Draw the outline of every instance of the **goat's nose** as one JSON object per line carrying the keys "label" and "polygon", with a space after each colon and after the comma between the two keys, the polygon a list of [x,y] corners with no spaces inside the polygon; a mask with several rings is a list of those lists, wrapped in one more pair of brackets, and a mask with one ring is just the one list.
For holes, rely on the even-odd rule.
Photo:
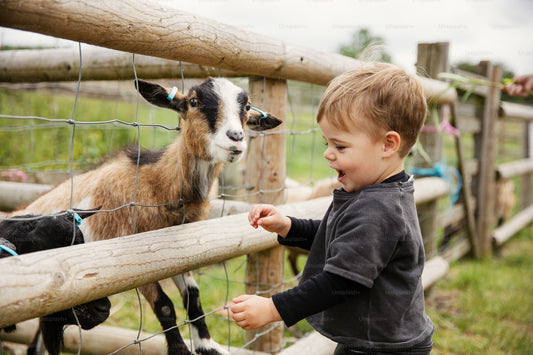
{"label": "goat's nose", "polygon": [[230,139],[237,142],[242,141],[244,137],[244,133],[242,131],[238,130],[228,130],[226,134]]}
{"label": "goat's nose", "polygon": [[108,298],[107,297],[105,298],[99,299],[95,301],[94,302],[94,306],[95,310],[99,312],[104,313],[108,312],[110,310],[111,304]]}

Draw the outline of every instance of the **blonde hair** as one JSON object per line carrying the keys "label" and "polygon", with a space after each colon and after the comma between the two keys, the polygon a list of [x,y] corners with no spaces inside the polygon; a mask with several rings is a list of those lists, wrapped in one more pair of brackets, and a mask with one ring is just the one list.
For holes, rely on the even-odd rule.
{"label": "blonde hair", "polygon": [[394,65],[385,63],[365,63],[360,66],[341,74],[331,81],[320,102],[317,117],[318,123],[326,116],[329,123],[337,128],[349,131],[351,126],[355,124],[367,131],[369,135],[375,138],[388,131],[394,131],[398,133],[402,140],[399,152],[402,157],[406,156],[411,148],[416,142],[419,133],[425,120],[426,112],[426,102],[421,83],[415,75],[411,75]]}

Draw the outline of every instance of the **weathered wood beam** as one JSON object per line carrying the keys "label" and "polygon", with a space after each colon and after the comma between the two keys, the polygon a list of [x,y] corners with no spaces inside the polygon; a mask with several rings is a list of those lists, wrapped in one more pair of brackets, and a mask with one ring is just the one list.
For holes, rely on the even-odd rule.
{"label": "weathered wood beam", "polygon": [[[148,283],[232,258],[267,249],[278,245],[276,235],[262,230],[255,230],[249,226],[246,213],[182,225],[139,234],[6,258],[0,259],[0,270],[9,270],[0,280],[0,328],[17,322],[51,313],[99,298],[131,289]],[[332,199],[327,197],[311,201],[280,206],[279,210],[283,213],[302,218],[321,218]]]}
{"label": "weathered wood beam", "polygon": [[[167,346],[165,338],[163,334],[156,335],[144,332],[138,334],[137,330],[108,326],[104,324],[89,330],[81,330],[82,341],[80,355],[109,354],[124,346],[133,342],[138,336],[142,343],[142,355],[159,355],[167,352]],[[0,332],[0,340],[23,344],[30,344],[34,337],[38,329],[38,319],[25,321],[17,324],[17,331],[9,333]],[[64,348],[65,352],[74,354],[78,352],[79,342],[79,335],[78,328],[74,326],[69,326],[65,328],[64,337]],[[267,355],[265,353],[232,347],[230,351],[232,355]],[[132,345],[119,351],[121,355],[140,355],[141,353],[139,345]],[[190,342],[186,340],[185,343],[188,347]]]}
{"label": "weathered wood beam", "polygon": [[[322,52],[299,46],[292,46],[282,41],[168,7],[155,0],[138,0],[134,2],[123,0],[115,0],[111,2],[96,2],[88,0],[38,0],[22,2],[15,0],[5,0],[0,3],[0,25],[49,35],[127,52],[192,63],[224,69],[241,73],[280,79],[296,80],[321,85],[327,85],[331,79],[349,69],[359,65],[359,61],[339,54]],[[429,97],[438,97],[441,103],[452,103],[457,97],[456,91],[446,83],[427,79],[423,79],[425,93]]]}
{"label": "weathered wood beam", "polygon": [[523,159],[517,160],[506,163],[503,163],[498,166],[496,170],[498,180],[499,179],[508,179],[513,177],[531,173],[533,172],[533,158],[525,158]]}
{"label": "weathered wood beam", "polygon": [[[186,78],[204,78],[210,76],[236,77],[246,75],[235,71],[222,70],[209,66],[188,63],[172,60],[143,55],[134,55],[130,53],[96,47],[91,47],[82,49],[82,80],[123,80],[134,79],[133,62],[138,77],[145,79],[180,78],[182,74]],[[59,49],[20,50],[4,51],[0,52],[0,82],[40,82],[77,81],[79,75],[80,57],[78,48],[57,48]]]}
{"label": "weathered wood beam", "polygon": [[533,205],[532,205],[524,209],[511,218],[511,219],[501,226],[496,229],[492,232],[493,242],[498,246],[500,246],[506,242],[510,238],[518,232],[526,227],[533,222]]}

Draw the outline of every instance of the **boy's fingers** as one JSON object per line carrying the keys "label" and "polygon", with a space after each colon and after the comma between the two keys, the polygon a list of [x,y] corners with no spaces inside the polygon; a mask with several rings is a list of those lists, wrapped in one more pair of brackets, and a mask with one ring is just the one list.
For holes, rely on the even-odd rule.
{"label": "boy's fingers", "polygon": [[245,320],[245,316],[243,314],[239,313],[234,313],[233,316],[233,318],[236,323],[239,322],[243,322],[241,321]]}
{"label": "boy's fingers", "polygon": [[243,302],[249,298],[250,298],[250,295],[248,295],[244,294],[234,298],[233,299],[232,301],[236,304]]}

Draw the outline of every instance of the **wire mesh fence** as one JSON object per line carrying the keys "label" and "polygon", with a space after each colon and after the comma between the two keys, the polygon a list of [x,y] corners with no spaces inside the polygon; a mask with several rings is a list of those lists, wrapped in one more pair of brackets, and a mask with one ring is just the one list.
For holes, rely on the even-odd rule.
{"label": "wire mesh fence", "polygon": [[[162,149],[172,142],[180,132],[178,116],[174,113],[142,103],[132,81],[126,83],[107,83],[99,98],[95,99],[96,92],[92,88],[90,98],[83,95],[83,50],[79,45],[80,67],[79,78],[72,90],[73,95],[43,93],[39,91],[19,91],[1,90],[0,139],[3,143],[0,149],[0,170],[3,174],[2,180],[47,182],[47,178],[38,177],[47,174],[58,176],[51,183],[57,183],[61,178],[73,181],[75,176],[82,171],[92,168],[105,158],[128,146]],[[322,88],[293,82],[288,93],[289,113],[286,119],[287,129],[278,134],[286,135],[288,144],[287,155],[288,173],[296,182],[285,184],[280,190],[296,191],[300,188],[310,186],[330,173],[322,158],[320,135],[314,116]],[[217,341],[228,346],[252,348],[257,339],[283,324],[278,323],[256,334],[248,340],[241,329],[232,324],[227,307],[231,298],[243,293],[246,282],[244,277],[246,258],[242,257],[200,270],[198,280],[207,319],[208,328],[218,330],[211,336]],[[138,330],[137,338],[117,348],[113,353],[117,353],[127,347],[138,346],[141,353],[143,341],[162,333],[157,320],[137,290],[112,296],[113,309],[108,324]],[[245,166],[241,165],[227,170],[220,176],[217,188],[210,196],[211,200],[245,200],[251,196],[271,192],[260,188],[251,194],[248,186],[244,185],[242,176],[247,174]],[[137,203],[134,195],[139,181],[136,176],[134,193],[130,201],[112,209],[102,209],[96,213],[112,213],[132,207],[155,208],[170,205],[185,205],[183,200],[167,201],[152,205]],[[267,294],[273,290],[296,284],[298,277],[286,272],[287,279],[276,285],[255,285],[256,294]],[[187,319],[187,309],[178,307],[180,314],[177,326],[187,338],[191,338],[191,324],[198,319]],[[179,292],[168,282],[163,282],[174,302],[180,298]],[[197,81],[186,81],[182,78],[175,81],[183,92]],[[245,89],[248,83],[247,79],[231,79],[235,83]],[[132,71],[135,77],[135,56],[132,54]],[[154,334],[144,338],[139,337],[142,331]],[[83,342],[80,331],[79,354]],[[124,90],[130,91],[124,100]],[[258,136],[272,134],[265,131]],[[1,219],[12,219],[7,215]],[[135,219],[132,228],[135,233]],[[221,215],[225,213],[223,204]]]}

